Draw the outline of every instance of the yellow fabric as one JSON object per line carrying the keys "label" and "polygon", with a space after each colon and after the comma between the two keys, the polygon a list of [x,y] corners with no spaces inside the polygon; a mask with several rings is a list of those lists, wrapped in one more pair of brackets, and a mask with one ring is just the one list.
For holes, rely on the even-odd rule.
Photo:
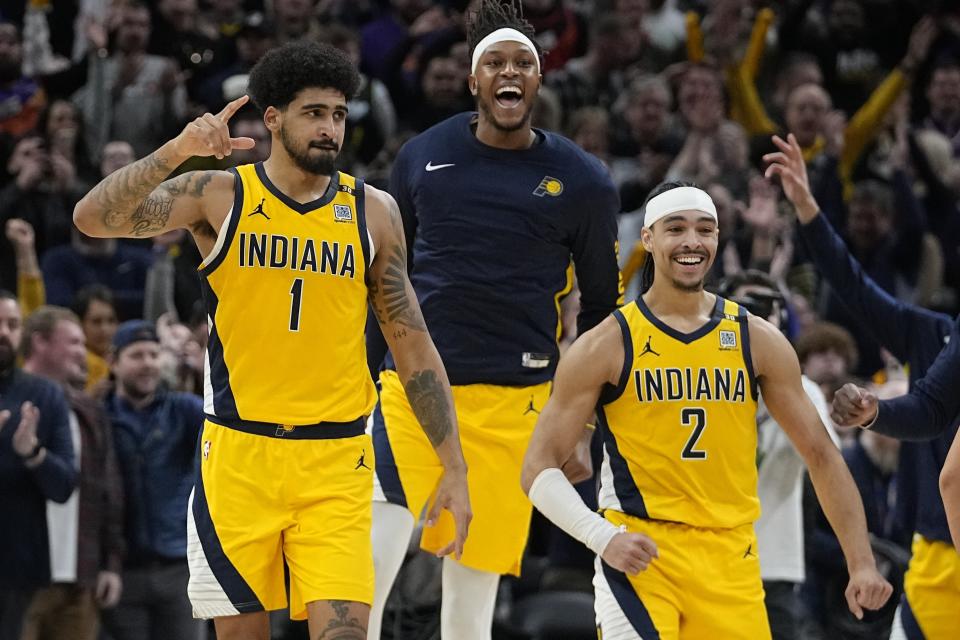
{"label": "yellow fabric", "polygon": [[[287,204],[265,183],[252,165],[237,167],[243,188],[242,202],[235,203],[230,224],[236,224],[235,236],[199,270],[209,288],[205,296],[212,321],[211,333],[211,387],[206,401],[209,414],[212,395],[214,414],[226,418],[301,425],[325,421],[348,422],[370,413],[376,401],[376,391],[368,372],[363,331],[367,312],[366,266],[361,239],[368,232],[360,223],[363,204],[362,193],[354,194],[355,179],[340,172],[338,185],[331,185],[325,202],[302,214]],[[226,397],[233,395],[236,411]]]}
{"label": "yellow fabric", "polygon": [[915,534],[909,568],[904,578],[904,590],[911,609],[924,635],[927,640],[949,640],[957,637],[957,606],[960,601],[960,556],[952,545],[945,542],[928,540],[919,534]]}
{"label": "yellow fabric", "polygon": [[626,352],[629,359],[621,395],[611,401],[604,396],[598,415],[605,429],[605,459],[600,506],[658,520],[668,520],[706,528],[732,528],[755,522],[761,513],[757,489],[755,399],[746,317],[738,321],[739,306],[720,297],[709,322],[698,330],[685,335],[669,328],[651,313],[640,299],[619,309],[629,334]]}
{"label": "yellow fabric", "polygon": [[[306,619],[306,603],[318,600],[342,600],[372,603],[374,583],[371,538],[371,523],[374,453],[369,434],[339,439],[282,439],[245,433],[205,421],[200,450],[200,480],[210,517],[223,553],[267,611],[287,607],[284,574],[284,560],[290,571],[290,618]],[[217,541],[201,540],[208,563],[212,562],[208,549]]]}
{"label": "yellow fabric", "polygon": [[775,17],[772,9],[766,7],[759,10],[756,16],[747,48],[740,66],[751,80],[755,79],[758,73],[760,62],[765,50],[767,32]]}
{"label": "yellow fabric", "polygon": [[636,598],[632,604],[646,610],[661,640],[721,638],[725,640],[763,640],[771,638],[766,611],[755,534],[751,523],[731,529],[703,529],[679,523],[645,520],[614,511],[606,511],[603,516],[616,526],[624,526],[627,531],[646,534],[657,544],[659,555],[646,570],[635,576],[626,576]]}
{"label": "yellow fabric", "polygon": [[725,76],[730,102],[730,118],[742,126],[749,136],[774,134],[779,130],[776,123],[769,117],[757,91],[755,83],[748,68],[743,65],[726,69]]}
{"label": "yellow fabric", "polygon": [[641,240],[637,240],[632,248],[627,261],[621,272],[622,287],[627,288],[634,277],[639,272],[643,265],[644,260],[646,256],[646,252]]}
{"label": "yellow fabric", "polygon": [[[461,563],[469,568],[501,574],[519,575],[522,557],[528,535],[532,506],[519,485],[522,462],[539,413],[549,396],[550,383],[526,387],[506,387],[483,384],[456,386],[452,388],[464,456],[469,470],[467,475],[473,516]],[[441,464],[410,408],[399,377],[394,371],[383,371],[380,377],[382,414],[391,450],[408,508],[417,519],[431,498],[442,472]],[[455,538],[453,518],[445,512],[434,527],[424,529],[420,547],[435,553]],[[381,453],[379,464],[384,466],[385,456]],[[383,482],[384,474],[378,466],[378,475]]]}
{"label": "yellow fabric", "polygon": [[702,62],[705,56],[703,35],[699,19],[699,17],[696,12],[691,11],[686,13],[685,19],[687,39],[686,40],[687,58],[692,62]]}
{"label": "yellow fabric", "polygon": [[18,297],[23,317],[27,317],[36,309],[45,304],[45,289],[42,275],[29,275],[20,273],[18,276]]}
{"label": "yellow fabric", "polygon": [[889,110],[900,96],[908,83],[907,77],[898,69],[894,69],[873,92],[867,102],[862,105],[848,123],[844,135],[844,145],[839,164],[839,173],[845,187],[845,195],[849,197],[849,190],[852,186],[852,177],[853,171],[864,150],[880,129]]}
{"label": "yellow fabric", "polygon": [[109,366],[104,358],[88,350],[86,354],[87,372],[87,379],[85,389],[89,391],[93,390],[99,383],[107,378],[110,372]]}

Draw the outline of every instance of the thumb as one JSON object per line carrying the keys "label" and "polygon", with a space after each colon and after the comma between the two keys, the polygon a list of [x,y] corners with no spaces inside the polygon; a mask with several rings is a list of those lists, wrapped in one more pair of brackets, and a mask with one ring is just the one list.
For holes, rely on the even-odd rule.
{"label": "thumb", "polygon": [[436,524],[443,506],[441,499],[442,494],[438,494],[432,504],[427,515],[425,522],[425,526],[430,527],[434,526]]}
{"label": "thumb", "polygon": [[230,138],[231,149],[251,149],[255,147],[255,142],[252,138],[246,137],[240,137],[236,138]]}
{"label": "thumb", "polygon": [[847,589],[845,594],[848,606],[849,609],[858,620],[862,620],[863,616],[863,611],[857,600],[856,596],[858,589],[852,586]]}

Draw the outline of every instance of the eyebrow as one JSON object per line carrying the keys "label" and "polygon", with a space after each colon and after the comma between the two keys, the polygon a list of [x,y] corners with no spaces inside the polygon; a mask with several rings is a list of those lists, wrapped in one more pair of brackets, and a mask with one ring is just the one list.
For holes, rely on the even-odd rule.
{"label": "eyebrow", "polygon": [[[682,215],[670,215],[663,219],[663,222],[667,223],[674,222],[686,222],[687,218]],[[696,223],[707,222],[716,223],[716,220],[712,217],[708,215],[702,215],[694,222]]]}
{"label": "eyebrow", "polygon": [[[483,55],[493,54],[498,55],[508,55],[503,49],[499,48],[495,45],[492,45],[484,51]],[[532,56],[536,54],[530,50],[529,47],[522,43],[515,43],[521,46],[514,52],[514,55],[521,54],[530,55]]]}
{"label": "eyebrow", "polygon": [[300,110],[303,111],[307,111],[317,109],[330,109],[343,111],[348,113],[348,107],[344,104],[337,104],[332,107],[328,104],[324,103],[310,103],[302,106]]}

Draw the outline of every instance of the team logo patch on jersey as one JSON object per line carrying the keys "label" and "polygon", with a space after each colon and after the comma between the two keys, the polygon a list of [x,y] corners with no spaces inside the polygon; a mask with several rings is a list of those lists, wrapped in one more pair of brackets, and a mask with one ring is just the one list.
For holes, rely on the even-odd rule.
{"label": "team logo patch on jersey", "polygon": [[352,208],[348,205],[334,205],[334,219],[338,222],[348,222],[353,220],[353,213]]}
{"label": "team logo patch on jersey", "polygon": [[540,197],[548,196],[555,197],[561,195],[564,189],[563,183],[559,180],[549,176],[545,176],[541,181],[537,188],[533,191],[533,195]]}
{"label": "team logo patch on jersey", "polygon": [[737,348],[737,343],[736,332],[727,330],[721,330],[719,333],[720,349],[727,350]]}

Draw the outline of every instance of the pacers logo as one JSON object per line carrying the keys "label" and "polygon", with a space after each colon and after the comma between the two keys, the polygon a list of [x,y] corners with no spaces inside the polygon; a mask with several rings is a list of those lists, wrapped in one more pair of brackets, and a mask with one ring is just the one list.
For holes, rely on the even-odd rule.
{"label": "pacers logo", "polygon": [[540,197],[548,196],[555,197],[561,195],[564,189],[563,183],[559,180],[549,176],[545,176],[541,181],[537,188],[533,191],[533,195]]}

